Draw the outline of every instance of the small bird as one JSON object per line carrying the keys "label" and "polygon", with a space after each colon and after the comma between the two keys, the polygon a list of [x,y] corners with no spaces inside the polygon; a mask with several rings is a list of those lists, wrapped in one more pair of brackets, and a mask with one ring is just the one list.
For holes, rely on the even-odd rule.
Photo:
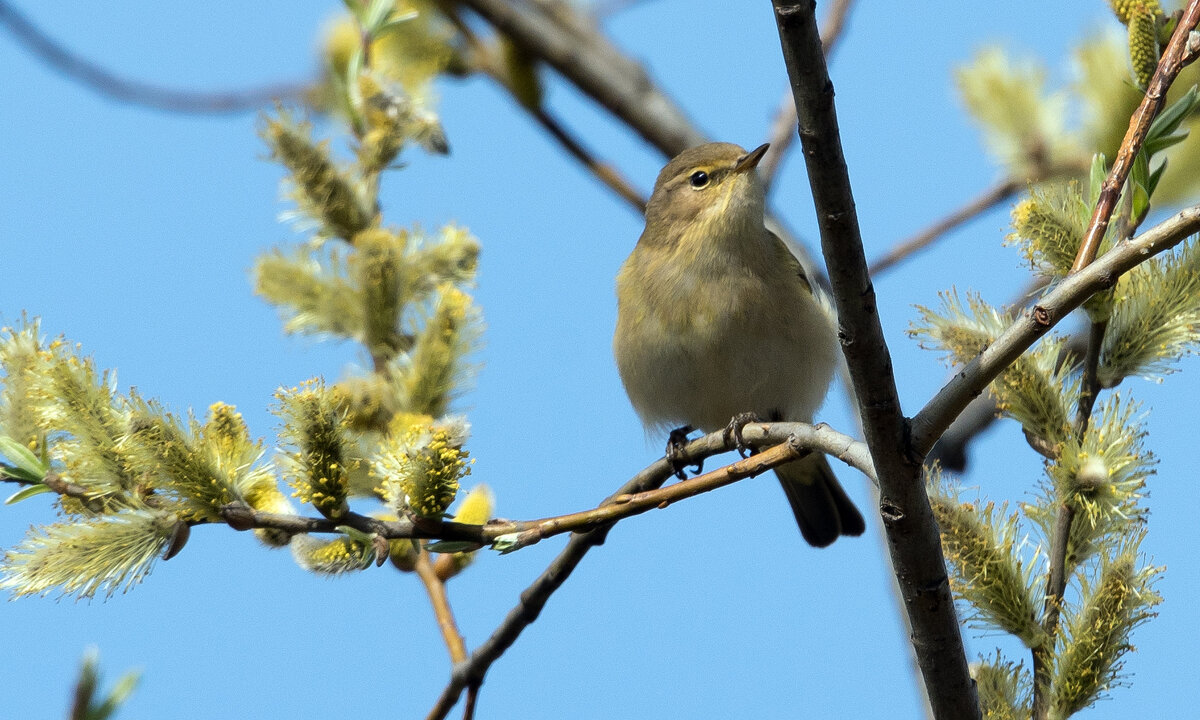
{"label": "small bird", "polygon": [[[749,152],[731,143],[712,143],[685,150],[669,162],[658,175],[646,212],[646,228],[617,276],[618,318],[613,345],[619,372],[632,405],[647,427],[711,430],[727,427],[741,431],[736,419],[751,413],[762,420],[810,421],[826,394],[835,370],[838,351],[833,321],[815,296],[799,262],[778,237],[764,227],[765,188],[755,169],[769,147],[765,144]],[[815,453],[775,469],[806,542],[824,548],[842,535],[862,535],[865,521],[836,479],[823,453]]]}

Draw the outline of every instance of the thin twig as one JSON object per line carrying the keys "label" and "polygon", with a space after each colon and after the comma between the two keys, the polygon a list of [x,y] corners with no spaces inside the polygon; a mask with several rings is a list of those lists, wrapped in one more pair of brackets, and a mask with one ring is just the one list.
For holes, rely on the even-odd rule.
{"label": "thin twig", "polygon": [[1051,560],[1044,603],[1042,627],[1047,631],[1047,640],[1031,651],[1034,678],[1031,716],[1032,720],[1045,720],[1049,709],[1050,687],[1052,679],[1054,650],[1062,601],[1066,585],[1066,555],[1068,550],[1070,533],[1075,514],[1074,507],[1069,503],[1061,503],[1058,508],[1051,538]]}
{"label": "thin twig", "polygon": [[[525,629],[536,620],[549,598],[565,581],[592,548],[603,544],[612,525],[607,524],[583,533],[574,533],[563,550],[519,597],[518,602],[487,640],[472,652],[468,661],[454,668],[451,678],[425,720],[443,720],[458,701],[464,690],[479,686],[491,666],[516,640]],[[624,485],[611,497],[644,491],[659,487],[674,474],[674,467],[664,458],[644,470]],[[719,441],[724,448],[724,433],[714,433],[690,443],[685,449],[686,461],[698,459],[692,452],[704,452],[696,445]]]}
{"label": "thin twig", "polygon": [[532,57],[541,59],[587,95],[597,101],[648,142],[670,157],[705,141],[704,136],[694,127],[681,108],[654,83],[642,65],[620,52],[600,33],[584,25],[581,19],[567,13],[550,14],[539,5],[519,0],[462,0],[461,5],[471,9]]}
{"label": "thin twig", "polygon": [[472,720],[474,717],[480,684],[472,684],[467,687],[466,692],[466,698],[464,702],[464,707],[463,720]]}
{"label": "thin twig", "polygon": [[[765,185],[769,188],[773,183],[786,153],[790,148],[796,136],[797,118],[793,97],[789,87],[782,96],[768,135],[769,150],[757,167]],[[832,54],[833,50],[842,36],[845,25],[853,0],[833,0],[827,13],[820,33],[822,50],[827,60]]]}
{"label": "thin twig", "polygon": [[1010,178],[996,184],[962,206],[915,235],[901,242],[873,261],[870,266],[872,276],[877,276],[935,242],[946,234],[974,218],[1017,194],[1026,186],[1025,182]]}
{"label": "thin twig", "polygon": [[600,160],[556,118],[548,110],[540,106],[528,109],[536,121],[573,157],[582,164],[615,193],[641,213],[645,212],[647,201],[645,197],[633,187],[631,183],[612,166]]}
{"label": "thin twig", "polygon": [[877,276],[937,241],[953,230],[1012,197],[1030,185],[1056,178],[1085,172],[1088,168],[1082,163],[1065,162],[1058,165],[1038,168],[1028,177],[1021,178],[1011,177],[997,183],[943,218],[938,220],[924,230],[897,245],[882,256],[873,261],[870,269],[873,276]]}
{"label": "thin twig", "polygon": [[446,593],[445,586],[434,570],[428,551],[421,549],[417,554],[414,564],[414,570],[424,585],[432,606],[438,626],[448,650],[452,663],[456,664],[465,661],[467,654],[464,640],[458,628]]}
{"label": "thin twig", "polygon": [[103,96],[123,102],[179,113],[208,114],[220,114],[256,111],[275,101],[302,97],[311,89],[311,83],[280,83],[247,90],[216,92],[182,91],[124,78],[70,51],[46,34],[5,0],[0,0],[0,24],[6,26],[18,42],[48,65],[64,75]]}
{"label": "thin twig", "polygon": [[800,136],[839,321],[839,335],[880,485],[880,508],[894,570],[911,628],[911,637],[934,717],[967,720],[981,716],[974,685],[970,676],[938,532],[922,478],[921,456],[911,452],[906,419],[902,412],[865,257],[847,168],[840,141],[833,91],[817,31],[813,2],[796,4],[782,0],[773,0],[781,44],[796,106]]}
{"label": "thin twig", "polygon": [[466,41],[470,50],[469,62],[477,70],[482,72],[503,88],[515,100],[573,157],[582,164],[602,182],[640,212],[645,212],[646,200],[611,164],[601,161],[559,120],[541,104],[532,107],[522,99],[514,87],[508,74],[496,62],[492,48],[479,39],[469,24],[463,21],[455,6],[448,4],[442,7],[442,11],[453,24]]}
{"label": "thin twig", "polygon": [[1170,40],[1148,85],[1144,98],[1130,120],[1130,125],[1119,149],[1112,168],[1103,184],[1086,233],[1071,269],[1072,274],[1078,272],[1094,260],[1107,230],[1119,197],[1152,123],[1162,109],[1170,86],[1183,67],[1196,59],[1196,50],[1189,41],[1192,32],[1200,21],[1200,0],[1190,0]]}
{"label": "thin twig", "polygon": [[1090,323],[1087,349],[1082,367],[1081,386],[1081,392],[1078,404],[1075,423],[1077,435],[1081,438],[1086,434],[1094,405],[1101,387],[1098,374],[1101,351],[1103,346],[1104,336],[1108,326],[1107,319]]}
{"label": "thin twig", "polygon": [[921,410],[911,421],[912,449],[923,455],[973,398],[983,391],[1001,372],[1043,335],[1096,292],[1112,286],[1122,274],[1154,256],[1177,245],[1190,235],[1200,231],[1200,205],[1183,210],[1137,237],[1117,244],[1107,253],[1082,270],[1069,276],[1010,326],[984,351],[965,365]]}
{"label": "thin twig", "polygon": [[558,534],[589,529],[655,509],[664,509],[677,501],[726,486],[739,480],[758,475],[780,465],[793,461],[806,454],[793,436],[787,441],[750,457],[707,473],[664,487],[638,493],[618,495],[596,509],[517,524],[527,528],[516,531],[515,536],[505,548],[515,549],[531,545]]}
{"label": "thin twig", "polygon": [[[584,511],[528,521],[492,521],[484,525],[463,524],[434,518],[385,520],[350,512],[335,519],[260,512],[240,502],[221,507],[221,518],[236,530],[267,528],[293,533],[338,533],[345,526],[386,539],[441,539],[489,546],[504,537],[506,549],[514,550],[560,534],[588,529],[669,505],[682,499],[713,490],[735,481],[758,474],[789,460],[783,455],[789,451],[768,450],[751,458],[665,488],[646,492],[618,493],[598,507]],[[794,444],[798,450],[819,451],[840,459],[873,479],[874,474],[865,444],[824,425],[815,426],[804,423],[754,423],[743,428],[742,437],[749,446],[760,448]],[[688,443],[681,457],[687,465],[732,449],[721,430]],[[648,472],[671,467],[664,458],[642,472]]]}
{"label": "thin twig", "polygon": [[[1031,717],[1035,720],[1045,720],[1049,709],[1052,663],[1062,607],[1068,576],[1071,529],[1077,513],[1074,503],[1068,498],[1060,498],[1053,527],[1048,557],[1049,561],[1043,611],[1042,627],[1048,640],[1032,651],[1034,679]],[[1108,322],[1103,320],[1090,323],[1086,351],[1082,365],[1081,386],[1074,431],[1081,440],[1087,432],[1094,404],[1100,388],[1098,369],[1101,351]]]}

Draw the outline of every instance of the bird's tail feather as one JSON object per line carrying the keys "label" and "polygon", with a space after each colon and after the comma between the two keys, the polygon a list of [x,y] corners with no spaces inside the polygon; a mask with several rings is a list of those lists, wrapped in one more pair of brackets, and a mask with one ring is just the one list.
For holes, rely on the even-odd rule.
{"label": "bird's tail feather", "polygon": [[835,477],[824,454],[814,452],[810,455],[775,469],[804,538],[811,546],[822,547],[830,545],[841,535],[860,536],[865,530],[865,521]]}

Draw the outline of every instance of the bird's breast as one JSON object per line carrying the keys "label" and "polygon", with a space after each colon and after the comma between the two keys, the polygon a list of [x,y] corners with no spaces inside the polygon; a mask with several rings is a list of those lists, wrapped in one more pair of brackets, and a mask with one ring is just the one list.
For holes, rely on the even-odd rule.
{"label": "bird's breast", "polygon": [[724,273],[705,272],[705,268],[631,257],[618,279],[619,312],[614,348],[620,374],[633,405],[646,424],[668,426],[687,424],[710,430],[724,426],[737,413],[752,411],[765,418],[777,414],[792,419],[809,419],[823,398],[833,370],[832,329],[798,279],[760,276],[730,265]]}

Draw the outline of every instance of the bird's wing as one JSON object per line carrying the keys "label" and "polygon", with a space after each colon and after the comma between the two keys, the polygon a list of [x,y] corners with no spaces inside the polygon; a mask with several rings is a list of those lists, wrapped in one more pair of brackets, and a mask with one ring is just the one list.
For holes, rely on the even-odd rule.
{"label": "bird's wing", "polygon": [[775,247],[777,256],[780,263],[798,276],[810,294],[813,293],[813,287],[801,263],[790,250],[785,242],[769,229],[764,229]]}

